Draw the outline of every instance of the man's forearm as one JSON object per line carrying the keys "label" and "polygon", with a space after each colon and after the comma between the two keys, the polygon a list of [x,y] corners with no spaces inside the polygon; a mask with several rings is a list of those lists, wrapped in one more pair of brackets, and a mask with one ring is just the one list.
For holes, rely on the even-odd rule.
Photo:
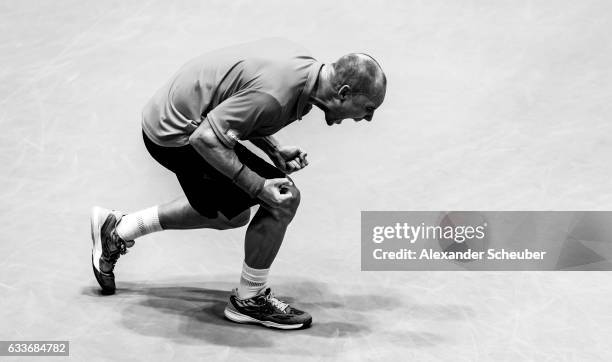
{"label": "man's forearm", "polygon": [[256,197],[261,191],[266,180],[241,163],[233,149],[228,148],[221,143],[210,127],[207,122],[203,122],[194,132],[189,138],[189,142],[203,158],[220,172],[229,178],[252,197]]}
{"label": "man's forearm", "polygon": [[266,137],[254,138],[249,141],[252,143],[263,151],[269,156],[273,155],[278,151],[279,143],[275,138],[271,136]]}

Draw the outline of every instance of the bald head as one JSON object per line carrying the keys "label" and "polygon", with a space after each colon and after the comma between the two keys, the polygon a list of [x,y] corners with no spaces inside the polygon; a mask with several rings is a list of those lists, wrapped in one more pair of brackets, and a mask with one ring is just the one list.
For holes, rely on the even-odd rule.
{"label": "bald head", "polygon": [[384,99],[386,88],[386,77],[381,67],[376,60],[367,54],[359,53],[352,53],[343,56],[335,62],[331,64],[333,70],[333,74],[330,80],[334,88],[338,89],[344,85],[348,85],[351,89],[351,93],[359,93],[373,98],[380,103]]}
{"label": "bald head", "polygon": [[335,62],[330,64],[325,64],[321,67],[315,89],[308,100],[325,112],[325,120],[328,125],[340,124],[345,119],[352,119],[357,122],[363,120],[372,121],[375,111],[380,107],[384,100],[386,91],[386,77],[380,65],[371,56],[361,53],[353,53],[343,56]]}

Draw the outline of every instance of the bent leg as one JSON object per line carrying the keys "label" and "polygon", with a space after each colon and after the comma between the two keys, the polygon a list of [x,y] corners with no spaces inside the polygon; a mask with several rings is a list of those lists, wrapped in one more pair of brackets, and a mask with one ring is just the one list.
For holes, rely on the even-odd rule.
{"label": "bent leg", "polygon": [[300,201],[300,191],[293,185],[287,188],[293,196],[280,207],[261,206],[253,218],[248,227],[245,238],[245,263],[250,267],[256,269],[268,269],[274,260],[282,243],[287,227],[295,215]]}
{"label": "bent leg", "polygon": [[163,229],[167,230],[172,229],[190,229],[211,228],[220,230],[240,227],[245,225],[249,222],[250,216],[250,209],[247,209],[231,219],[227,219],[223,214],[218,213],[216,218],[211,218],[203,216],[196,211],[190,204],[186,197],[182,196],[177,199],[165,204],[159,206],[159,221]]}

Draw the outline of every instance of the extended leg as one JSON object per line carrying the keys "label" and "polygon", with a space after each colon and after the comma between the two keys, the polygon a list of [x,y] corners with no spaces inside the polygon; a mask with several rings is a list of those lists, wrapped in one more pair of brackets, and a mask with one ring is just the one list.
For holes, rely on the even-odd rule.
{"label": "extended leg", "polygon": [[217,213],[217,217],[213,218],[200,215],[190,204],[185,196],[181,197],[168,203],[131,213],[123,217],[117,227],[117,232],[122,239],[127,240],[132,240],[157,231],[172,229],[190,229],[211,228],[220,230],[241,227],[248,223],[250,216],[250,210],[248,209],[231,219],[226,218],[223,214]]}
{"label": "extended leg", "polygon": [[92,208],[91,223],[91,235],[93,244],[92,253],[92,263],[94,274],[104,293],[111,294],[115,292],[115,277],[113,271],[116,263],[121,254],[125,254],[128,248],[134,245],[134,239],[147,234],[164,229],[183,229],[206,228],[224,229],[240,227],[248,223],[250,215],[250,209],[246,210],[232,219],[228,219],[219,212],[217,218],[207,218],[200,215],[191,207],[186,198],[186,196],[160,206],[156,206],[125,215],[117,211],[108,210],[98,207]]}
{"label": "extended leg", "polygon": [[231,219],[227,219],[223,214],[219,213],[217,217],[213,219],[200,215],[190,204],[185,196],[184,196],[165,204],[159,206],[159,221],[163,229],[188,229],[211,228],[220,230],[225,229],[241,227],[247,224],[250,218],[250,210],[248,209]]}

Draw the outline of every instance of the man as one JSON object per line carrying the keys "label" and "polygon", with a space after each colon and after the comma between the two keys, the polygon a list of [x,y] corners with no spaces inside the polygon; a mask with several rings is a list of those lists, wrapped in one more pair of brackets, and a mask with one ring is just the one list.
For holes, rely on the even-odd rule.
{"label": "man", "polygon": [[[239,323],[256,323],[275,328],[288,329],[308,327],[311,323],[311,316],[274,297],[267,285],[269,269],[282,243],[286,229],[296,212],[300,199],[299,190],[287,175],[308,166],[305,152],[296,147],[280,145],[271,135],[309,112],[313,104],[324,111],[327,125],[340,124],[343,119],[372,120],[373,114],[383,101],[386,89],[386,78],[379,64],[370,56],[363,54],[349,54],[330,64],[322,64],[297,45],[281,39],[271,39],[228,48],[205,54],[187,63],[160,89],[144,108],[142,122],[144,143],[152,157],[175,174],[186,195],[174,201],[126,215],[120,212],[94,207],[91,216],[93,246],[92,259],[94,274],[104,293],[115,293],[115,284],[113,270],[119,256],[133,246],[136,238],[161,230],[206,228],[223,229],[237,228],[248,224],[245,239],[245,257],[239,285],[233,292],[225,311],[226,318]],[[253,154],[237,141],[247,140],[263,150],[273,162],[275,167]],[[261,205],[250,222],[250,207]]]}

